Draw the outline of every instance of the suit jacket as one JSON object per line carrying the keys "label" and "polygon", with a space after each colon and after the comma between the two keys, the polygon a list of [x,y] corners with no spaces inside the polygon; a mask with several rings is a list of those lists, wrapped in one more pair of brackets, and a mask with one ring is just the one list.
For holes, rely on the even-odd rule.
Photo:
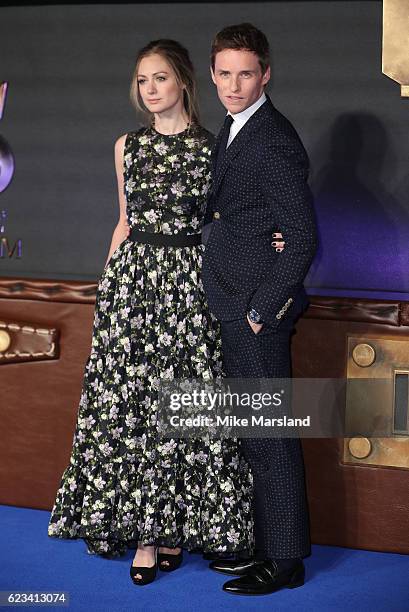
{"label": "suit jacket", "polygon": [[[213,220],[211,232],[206,244],[203,256],[202,278],[210,309],[220,321],[242,318],[250,308],[254,308],[266,324],[274,328],[292,323],[308,304],[303,282],[315,253],[317,244],[315,217],[312,202],[312,195],[307,183],[309,163],[307,154],[294,127],[274,106],[268,96],[266,100],[243,126],[227,149],[221,166],[216,175],[216,162],[222,131],[218,135],[212,157],[213,185],[209,193],[205,222]],[[285,249],[278,254],[271,243],[274,239],[272,233],[280,230],[285,241]]]}

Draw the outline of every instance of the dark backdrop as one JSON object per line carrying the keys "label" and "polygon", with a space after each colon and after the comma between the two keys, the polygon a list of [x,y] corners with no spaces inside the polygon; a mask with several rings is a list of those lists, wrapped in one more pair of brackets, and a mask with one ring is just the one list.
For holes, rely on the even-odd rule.
{"label": "dark backdrop", "polygon": [[0,275],[68,279],[97,279],[104,265],[118,213],[113,147],[118,136],[139,126],[127,94],[137,48],[157,37],[175,37],[189,48],[197,70],[202,111],[202,123],[216,133],[225,115],[210,79],[208,64],[210,40],[216,31],[227,24],[250,21],[265,31],[271,42],[274,78],[268,90],[275,105],[294,123],[311,157],[311,185],[314,191],[320,234],[320,248],[306,282],[311,292],[351,294],[395,297],[395,292],[409,293],[409,177],[408,100],[401,99],[399,86],[381,74],[382,3],[378,1],[299,2],[122,4],[59,6],[11,6],[0,8],[0,81],[10,82],[0,132],[12,147],[16,165],[13,181],[0,196],[0,209],[7,209],[6,235],[11,243],[21,237],[23,244],[23,258],[0,258]]}

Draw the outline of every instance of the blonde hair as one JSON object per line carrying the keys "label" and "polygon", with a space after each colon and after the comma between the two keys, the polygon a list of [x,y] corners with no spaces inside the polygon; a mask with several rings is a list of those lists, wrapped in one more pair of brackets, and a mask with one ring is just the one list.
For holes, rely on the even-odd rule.
{"label": "blonde hair", "polygon": [[155,54],[159,54],[169,63],[175,74],[177,83],[181,86],[184,85],[183,94],[183,102],[185,110],[188,116],[189,128],[199,125],[199,113],[196,80],[195,78],[193,65],[188,52],[186,48],[176,41],[169,39],[160,39],[151,42],[139,50],[136,59],[136,63],[130,88],[130,100],[136,110],[143,114],[150,124],[153,125],[154,114],[148,110],[144,104],[139,90],[138,77],[138,72],[140,63],[143,58]]}

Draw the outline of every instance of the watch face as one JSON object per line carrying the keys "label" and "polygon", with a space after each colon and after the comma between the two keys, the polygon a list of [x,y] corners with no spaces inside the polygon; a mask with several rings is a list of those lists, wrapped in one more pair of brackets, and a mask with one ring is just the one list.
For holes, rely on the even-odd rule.
{"label": "watch face", "polygon": [[259,314],[253,309],[249,312],[249,318],[253,323],[257,323],[259,322],[261,318]]}

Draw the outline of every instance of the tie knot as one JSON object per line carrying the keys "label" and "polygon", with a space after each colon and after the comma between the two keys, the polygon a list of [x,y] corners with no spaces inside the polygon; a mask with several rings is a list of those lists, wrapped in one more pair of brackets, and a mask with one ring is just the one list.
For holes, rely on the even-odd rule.
{"label": "tie knot", "polygon": [[234,120],[232,116],[229,114],[227,114],[224,121],[224,127],[227,129],[229,129]]}

